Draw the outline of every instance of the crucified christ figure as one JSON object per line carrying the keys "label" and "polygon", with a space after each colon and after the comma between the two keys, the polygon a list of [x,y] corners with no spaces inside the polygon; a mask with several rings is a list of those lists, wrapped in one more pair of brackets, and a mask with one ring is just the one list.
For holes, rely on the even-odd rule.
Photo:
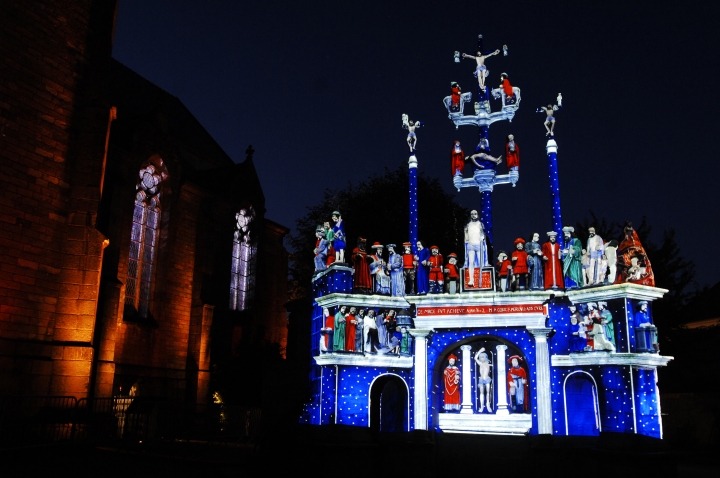
{"label": "crucified christ figure", "polygon": [[471,58],[475,59],[477,64],[475,73],[474,73],[478,80],[479,86],[482,91],[486,91],[485,82],[485,77],[487,76],[488,72],[487,68],[484,63],[485,59],[491,56],[499,54],[501,50],[496,50],[484,56],[481,51],[477,51],[476,56],[474,56],[463,53],[462,58]]}

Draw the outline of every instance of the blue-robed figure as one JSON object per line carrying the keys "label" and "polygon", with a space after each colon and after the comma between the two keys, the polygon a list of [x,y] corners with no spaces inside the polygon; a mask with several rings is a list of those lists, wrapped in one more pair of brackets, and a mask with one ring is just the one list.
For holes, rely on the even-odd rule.
{"label": "blue-robed figure", "polygon": [[389,255],[387,266],[390,273],[391,285],[391,296],[405,296],[405,287],[403,267],[403,260],[402,255],[395,252],[396,244],[387,244]]}
{"label": "blue-robed figure", "polygon": [[638,306],[639,310],[635,313],[633,323],[635,331],[636,341],[636,352],[646,352],[657,353],[659,348],[657,342],[657,329],[652,323],[647,307],[648,307],[648,301],[639,301]]}
{"label": "blue-robed figure", "polygon": [[423,295],[429,293],[429,277],[430,265],[428,262],[430,255],[429,249],[423,247],[422,242],[418,240],[417,245],[417,253],[414,258],[417,262],[417,295]]}
{"label": "blue-robed figure", "polygon": [[527,242],[525,245],[525,251],[528,255],[529,281],[529,290],[544,290],[544,284],[542,256],[541,246],[539,243],[539,233],[534,233],[531,241]]}

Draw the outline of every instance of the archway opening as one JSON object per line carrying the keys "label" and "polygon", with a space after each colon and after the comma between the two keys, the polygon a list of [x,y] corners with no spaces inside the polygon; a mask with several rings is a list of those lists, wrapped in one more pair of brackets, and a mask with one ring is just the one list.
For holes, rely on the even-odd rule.
{"label": "archway opening", "polygon": [[575,372],[567,377],[564,388],[566,412],[566,435],[573,435],[598,436],[600,431],[600,419],[599,414],[597,389],[591,376],[584,372]]}
{"label": "archway opening", "polygon": [[373,433],[384,432],[382,433],[403,432],[408,430],[408,393],[407,386],[401,378],[395,375],[383,375],[374,381],[371,387],[370,394],[370,428]]}

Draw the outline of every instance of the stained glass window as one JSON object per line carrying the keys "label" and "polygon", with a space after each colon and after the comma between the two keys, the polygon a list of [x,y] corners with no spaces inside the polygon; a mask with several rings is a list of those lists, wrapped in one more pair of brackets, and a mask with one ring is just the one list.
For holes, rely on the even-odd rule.
{"label": "stained glass window", "polygon": [[144,318],[148,316],[154,269],[157,252],[158,228],[160,221],[161,207],[160,203],[162,182],[168,177],[161,159],[156,158],[145,165],[139,172],[139,178],[136,188],[136,193],[132,223],[125,294],[125,304],[135,309],[140,317]]}
{"label": "stained glass window", "polygon": [[240,209],[236,216],[236,222],[233,242],[230,289],[230,309],[240,311],[247,310],[251,308],[255,290],[256,262],[257,245],[255,239],[251,234],[251,225],[255,218],[255,213],[252,207]]}

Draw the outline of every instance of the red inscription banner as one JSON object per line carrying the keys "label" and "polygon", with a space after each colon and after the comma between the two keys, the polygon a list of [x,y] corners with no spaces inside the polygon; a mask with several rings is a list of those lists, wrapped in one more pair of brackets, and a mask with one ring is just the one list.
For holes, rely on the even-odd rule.
{"label": "red inscription banner", "polygon": [[435,307],[419,307],[417,310],[417,316],[456,315],[491,315],[514,314],[532,314],[537,313],[544,314],[543,304],[517,304],[515,305],[479,306]]}

